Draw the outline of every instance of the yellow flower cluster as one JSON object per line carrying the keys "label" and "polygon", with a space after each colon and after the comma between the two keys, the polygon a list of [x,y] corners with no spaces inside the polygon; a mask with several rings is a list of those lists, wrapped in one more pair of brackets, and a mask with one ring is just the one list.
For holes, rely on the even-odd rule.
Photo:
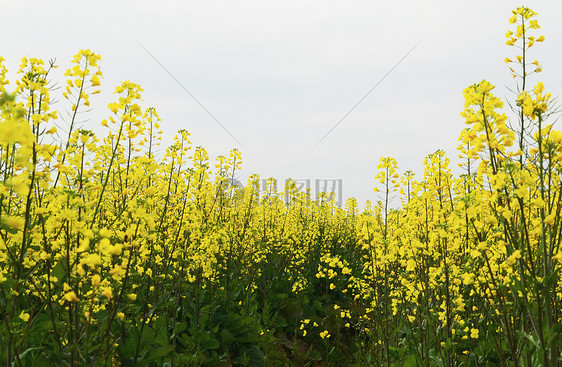
{"label": "yellow flower cluster", "polygon": [[[340,209],[331,195],[312,198],[291,180],[281,189],[271,177],[261,191],[259,175],[252,175],[243,189],[231,184],[243,161],[237,149],[211,163],[203,147],[192,148],[187,131],[180,130],[169,147],[160,152],[160,120],[155,109],[141,107],[142,87],[127,80],[115,89],[116,100],[108,104],[109,116],[101,123],[108,131],[103,139],[77,125],[76,114],[82,108],[90,106],[89,96],[100,91],[100,56],[82,49],[71,62],[63,95],[68,100],[71,119],[62,137],[57,134],[57,111],[51,111],[49,79],[56,66],[33,58],[23,58],[14,95],[7,93],[6,69],[0,61],[0,317],[10,340],[10,356],[31,339],[27,329],[40,324],[46,339],[69,361],[99,362],[120,355],[134,363],[140,357],[144,331],[168,327],[173,336],[187,329],[211,350],[217,347],[196,329],[209,320],[213,310],[223,306],[219,324],[228,321],[234,311],[248,314],[284,303],[274,314],[289,313],[275,325],[260,325],[264,339],[279,327],[290,327],[312,343],[335,343],[352,335],[370,340],[377,361],[390,361],[392,349],[410,341],[422,362],[438,356],[447,361],[476,352],[479,340],[496,341],[501,365],[518,364],[520,346],[532,338],[546,361],[553,357],[560,319],[562,255],[560,244],[562,188],[562,133],[546,122],[551,108],[551,96],[539,81],[530,93],[521,88],[514,105],[518,110],[519,126],[508,121],[503,102],[492,94],[494,86],[485,80],[465,88],[463,117],[467,126],[461,133],[459,151],[465,174],[455,178],[445,153],[439,150],[425,158],[423,176],[418,180],[410,170],[401,174],[395,159],[381,158],[375,178],[379,200],[373,204],[367,202],[362,213],[352,198]],[[509,22],[518,26],[508,33],[508,45],[522,41],[524,51],[545,37],[532,38],[527,31],[540,28],[531,9],[517,8]],[[525,55],[515,58],[523,68],[520,77],[527,78]],[[391,208],[392,197],[399,196],[403,207]],[[220,340],[231,339],[224,331]],[[535,353],[529,347],[521,353]]]}

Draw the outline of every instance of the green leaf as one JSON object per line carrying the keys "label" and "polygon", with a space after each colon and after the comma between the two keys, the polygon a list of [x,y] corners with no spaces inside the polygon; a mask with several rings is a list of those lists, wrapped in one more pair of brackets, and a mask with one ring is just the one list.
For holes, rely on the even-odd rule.
{"label": "green leaf", "polygon": [[59,283],[64,279],[66,278],[66,272],[63,264],[60,260],[52,269],[51,272],[51,276],[52,276],[56,277],[59,281]]}
{"label": "green leaf", "polygon": [[250,364],[248,365],[255,367],[260,367],[265,366],[265,355],[257,346],[253,345],[251,347],[242,349],[243,353],[244,354],[248,356]]}
{"label": "green leaf", "polygon": [[237,341],[241,343],[257,343],[259,340],[260,339],[258,335],[253,333],[247,333],[240,335],[237,337]]}
{"label": "green leaf", "polygon": [[176,324],[175,329],[174,327],[173,333],[170,338],[171,339],[173,339],[179,335],[184,331],[185,331],[187,327],[187,323],[186,322],[183,322]]}
{"label": "green leaf", "polygon": [[533,344],[536,348],[540,350],[540,344],[539,340],[535,336],[528,333],[522,332],[520,333]]}
{"label": "green leaf", "polygon": [[170,345],[163,347],[150,352],[148,358],[142,360],[137,362],[136,366],[140,366],[140,367],[148,365],[152,362],[167,356],[171,353],[174,348],[174,346]]}
{"label": "green leaf", "polygon": [[287,321],[284,317],[280,316],[278,316],[276,320],[276,326],[282,328],[286,327],[288,325]]}
{"label": "green leaf", "polygon": [[140,343],[141,347],[147,346],[152,344],[154,340],[154,331],[152,328],[148,327],[143,330],[141,337],[141,341]]}
{"label": "green leaf", "polygon": [[230,344],[236,340],[236,339],[232,333],[227,329],[224,329],[220,332],[221,340],[224,344]]}
{"label": "green leaf", "polygon": [[22,359],[26,357],[26,355],[34,351],[38,351],[42,349],[42,347],[33,347],[26,349],[26,350],[19,354],[19,358]]}
{"label": "green leaf", "polygon": [[555,272],[553,272],[543,279],[543,285],[546,287],[551,287],[554,285],[556,285],[559,279],[558,278],[558,274]]}
{"label": "green leaf", "polygon": [[154,340],[156,344],[160,345],[161,346],[166,346],[170,344],[170,340],[165,329],[160,329]]}
{"label": "green leaf", "polygon": [[451,338],[447,338],[446,342],[445,343],[444,350],[447,351],[451,350],[452,346],[452,342]]}
{"label": "green leaf", "polygon": [[218,349],[220,345],[219,341],[213,337],[209,337],[211,338],[205,338],[201,343],[202,347],[208,350]]}
{"label": "green leaf", "polygon": [[0,229],[1,229],[11,234],[15,234],[19,231],[18,230],[17,228],[13,228],[7,225],[2,222],[0,222]]}
{"label": "green leaf", "polygon": [[318,349],[314,349],[311,354],[310,357],[311,360],[316,361],[321,361],[323,358],[322,354]]}
{"label": "green leaf", "polygon": [[416,357],[415,355],[409,355],[404,362],[403,367],[416,367],[418,366],[417,362]]}

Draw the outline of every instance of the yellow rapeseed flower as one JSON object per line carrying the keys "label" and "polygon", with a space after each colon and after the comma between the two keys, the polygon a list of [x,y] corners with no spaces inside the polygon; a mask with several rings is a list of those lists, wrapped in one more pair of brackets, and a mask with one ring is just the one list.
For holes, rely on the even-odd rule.
{"label": "yellow rapeseed flower", "polygon": [[28,313],[26,313],[22,310],[19,316],[19,318],[25,322],[29,322],[28,321],[30,317],[30,314]]}

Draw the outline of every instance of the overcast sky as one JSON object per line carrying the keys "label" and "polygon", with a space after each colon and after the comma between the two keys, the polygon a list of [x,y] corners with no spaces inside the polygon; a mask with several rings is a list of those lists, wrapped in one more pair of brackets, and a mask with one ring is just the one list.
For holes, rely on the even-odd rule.
{"label": "overcast sky", "polygon": [[[458,163],[456,149],[458,134],[465,126],[460,114],[464,104],[462,89],[485,78],[496,86],[496,96],[513,98],[507,87],[516,87],[503,60],[515,56],[515,49],[505,45],[505,34],[512,9],[522,4],[514,1],[457,1],[433,0],[383,1],[373,0],[197,1],[2,1],[2,40],[0,53],[7,61],[12,81],[21,56],[56,58],[59,69],[54,77],[64,80],[62,75],[77,51],[88,48],[102,56],[102,95],[92,100],[93,109],[85,126],[91,129],[110,113],[106,107],[116,86],[123,80],[130,80],[144,87],[143,104],[158,108],[167,143],[178,128],[191,131],[193,145],[206,147],[211,157],[226,155],[233,146],[242,150],[243,168],[238,177],[244,181],[251,172],[265,177],[310,179],[342,179],[344,198],[355,196],[361,202],[378,199],[373,190],[377,164],[380,157],[391,156],[397,159],[401,170],[413,170],[421,177],[423,157],[442,148],[454,163]],[[538,20],[547,41],[531,49],[531,59],[539,59],[545,70],[530,82],[542,80],[547,90],[557,97],[562,93],[562,21],[562,3],[555,1],[533,1],[525,4],[539,13]],[[320,139],[414,46],[413,51],[317,146]],[[144,46],[242,145],[225,132],[140,45]],[[61,99],[58,109],[68,108]]]}

